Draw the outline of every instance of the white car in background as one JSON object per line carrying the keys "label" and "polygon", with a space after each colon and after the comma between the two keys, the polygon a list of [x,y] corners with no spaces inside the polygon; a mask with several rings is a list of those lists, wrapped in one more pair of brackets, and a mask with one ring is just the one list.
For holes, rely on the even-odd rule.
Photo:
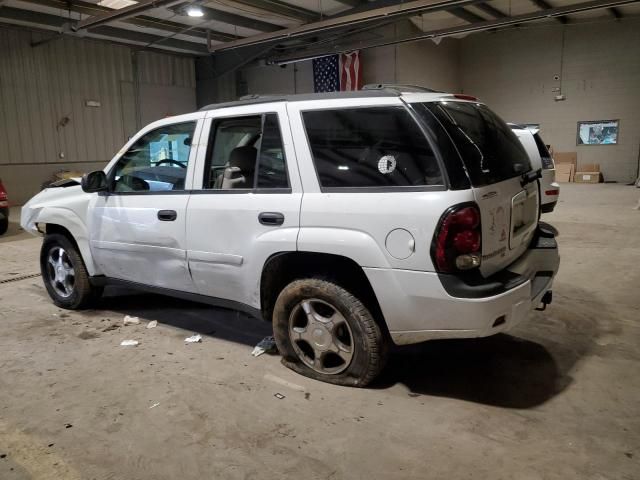
{"label": "white car in background", "polygon": [[124,285],[245,311],[273,323],[274,335],[285,365],[302,374],[339,385],[365,386],[382,370],[389,344],[405,345],[432,339],[483,337],[505,331],[525,319],[533,308],[546,306],[552,301],[551,287],[560,262],[552,227],[539,222],[539,171],[505,122],[475,98],[408,87],[379,86],[358,92],[250,98],[236,102],[208,106],[197,112],[163,119],[145,127],[126,144],[105,169],[87,174],[80,185],[48,188],[31,199],[22,209],[21,224],[26,231],[45,235],[40,258],[44,283],[56,306],[71,309],[86,307],[100,295],[105,285]]}
{"label": "white car in background", "polygon": [[509,125],[525,148],[534,170],[541,169],[542,172],[540,181],[541,199],[541,213],[549,213],[553,211],[558,201],[560,190],[560,186],[555,180],[555,165],[552,157],[544,142],[540,136],[538,128],[511,123]]}

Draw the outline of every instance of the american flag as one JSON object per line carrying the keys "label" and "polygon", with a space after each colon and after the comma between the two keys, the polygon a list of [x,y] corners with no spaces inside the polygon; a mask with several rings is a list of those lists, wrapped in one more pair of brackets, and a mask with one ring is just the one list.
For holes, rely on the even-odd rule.
{"label": "american flag", "polygon": [[362,86],[360,59],[359,51],[355,51],[346,54],[334,55],[313,59],[314,91],[317,92],[350,91],[355,90],[359,90]]}

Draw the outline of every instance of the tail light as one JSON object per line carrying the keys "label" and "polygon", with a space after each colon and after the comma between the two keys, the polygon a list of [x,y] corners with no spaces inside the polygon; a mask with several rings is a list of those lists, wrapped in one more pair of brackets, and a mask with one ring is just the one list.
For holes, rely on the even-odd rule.
{"label": "tail light", "polygon": [[8,198],[6,190],[1,180],[0,181],[0,207],[8,207]]}
{"label": "tail light", "polygon": [[468,203],[453,207],[446,211],[441,218],[432,243],[432,259],[438,272],[447,273],[469,270],[480,266],[481,258],[481,218],[479,210],[475,204]]}
{"label": "tail light", "polygon": [[478,98],[474,96],[470,95],[462,94],[454,94],[453,96],[458,99],[472,101],[478,101]]}

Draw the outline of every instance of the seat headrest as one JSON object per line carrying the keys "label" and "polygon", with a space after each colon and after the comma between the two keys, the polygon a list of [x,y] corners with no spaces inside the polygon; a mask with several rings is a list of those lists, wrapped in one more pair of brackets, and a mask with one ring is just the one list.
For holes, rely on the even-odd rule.
{"label": "seat headrest", "polygon": [[243,172],[253,172],[255,168],[255,164],[257,155],[257,149],[252,146],[243,146],[234,148],[231,152],[229,160],[229,167],[238,167]]}

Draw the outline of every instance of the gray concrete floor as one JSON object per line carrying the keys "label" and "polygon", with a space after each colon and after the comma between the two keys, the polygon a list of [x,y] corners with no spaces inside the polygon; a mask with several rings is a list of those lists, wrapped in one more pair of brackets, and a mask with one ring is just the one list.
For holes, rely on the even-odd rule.
{"label": "gray concrete floor", "polygon": [[[252,346],[269,332],[269,327],[237,313],[151,295],[112,290],[97,311],[66,312],[52,306],[38,277],[0,284],[0,479],[195,479],[338,478],[619,479],[640,479],[640,299],[640,212],[632,209],[640,196],[637,188],[615,185],[564,185],[558,211],[544,217],[560,230],[562,265],[554,288],[554,304],[509,334],[481,340],[433,342],[394,351],[383,377],[370,389],[339,388],[305,379],[282,367],[277,356],[250,357]],[[28,237],[15,226],[0,241],[0,280],[38,272],[37,259],[40,240]],[[121,327],[124,314],[138,315],[144,323],[139,326]],[[203,343],[185,346],[183,339],[194,331],[203,333]],[[119,347],[121,339],[141,340],[139,348]],[[143,324],[155,318],[160,326],[149,330]]]}

